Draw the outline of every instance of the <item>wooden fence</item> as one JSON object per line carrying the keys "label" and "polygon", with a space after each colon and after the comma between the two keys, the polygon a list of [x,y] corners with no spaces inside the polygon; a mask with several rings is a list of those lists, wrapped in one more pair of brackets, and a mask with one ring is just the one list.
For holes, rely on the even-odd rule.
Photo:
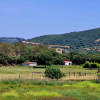
{"label": "wooden fence", "polygon": [[[74,79],[72,80],[84,79],[85,81],[85,79],[89,80],[87,79],[92,80],[96,80],[100,79],[100,76],[98,79],[97,73],[91,73],[77,72],[69,72],[65,73],[66,75],[67,76],[61,79],[67,80]],[[30,72],[32,73],[22,74],[10,74],[4,77],[1,77],[1,79],[46,79],[44,72]]]}

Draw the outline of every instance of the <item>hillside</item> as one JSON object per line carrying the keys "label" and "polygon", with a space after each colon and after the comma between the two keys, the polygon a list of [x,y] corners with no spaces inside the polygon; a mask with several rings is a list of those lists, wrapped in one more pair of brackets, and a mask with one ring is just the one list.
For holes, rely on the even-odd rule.
{"label": "hillside", "polygon": [[0,42],[3,41],[1,42],[9,43],[13,43],[23,41],[25,41],[25,39],[16,37],[0,37]]}
{"label": "hillside", "polygon": [[9,42],[10,43],[20,42],[25,44],[36,45],[42,44],[44,45],[48,45],[50,49],[51,48],[56,48],[57,51],[61,53],[61,52],[64,53],[70,52],[73,51],[83,52],[92,51],[100,51],[100,28],[96,28],[96,29],[85,30],[85,31],[74,32],[56,35],[46,35],[30,39],[26,40],[22,38],[12,37],[7,37],[9,38],[3,37],[2,38],[1,36],[0,41],[7,43]]}
{"label": "hillside", "polygon": [[45,45],[56,45],[69,46],[71,51],[85,51],[89,50],[90,51],[95,51],[93,50],[99,51],[100,41],[100,28],[98,28],[94,29],[88,30],[76,32],[67,33],[58,35],[46,35],[30,39],[26,40],[29,42],[32,42],[41,43]]}

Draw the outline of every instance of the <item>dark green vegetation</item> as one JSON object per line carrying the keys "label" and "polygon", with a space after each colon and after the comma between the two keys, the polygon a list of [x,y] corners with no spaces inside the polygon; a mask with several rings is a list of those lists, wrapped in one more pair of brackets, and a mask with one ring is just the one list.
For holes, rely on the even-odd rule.
{"label": "dark green vegetation", "polygon": [[27,44],[19,43],[10,44],[12,43],[6,43],[0,42],[0,66],[5,65],[11,64],[10,65],[13,63],[14,64],[20,64],[25,61],[30,61],[37,62],[39,66],[40,65],[45,65],[43,66],[50,65],[63,65],[65,60],[68,60],[73,62],[73,64],[83,64],[87,61],[91,62],[95,62],[100,63],[100,52],[83,52],[85,53],[79,52],[72,52],[65,54],[60,54],[56,52],[54,48],[48,48],[48,46],[41,45],[31,46]]}
{"label": "dark green vegetation", "polygon": [[49,48],[46,46],[41,45],[31,46],[27,44],[19,43],[10,44],[12,43],[6,43],[0,42],[0,64],[1,64],[5,65],[14,63],[15,64],[20,64],[25,61],[35,61],[40,65],[48,65],[57,64],[61,64],[65,63],[63,62],[64,60],[59,53],[56,52],[55,49]]}
{"label": "dark green vegetation", "polygon": [[45,76],[50,78],[53,79],[59,79],[63,77],[64,75],[65,77],[65,74],[61,72],[59,68],[55,66],[47,66],[45,70]]}
{"label": "dark green vegetation", "polygon": [[4,37],[0,37],[0,42],[3,41],[1,42],[9,43],[13,43],[18,42],[25,41],[25,39],[16,37],[6,37],[8,38]]}
{"label": "dark green vegetation", "polygon": [[49,81],[41,80],[21,80],[15,79],[17,80],[4,80],[0,81],[0,99],[3,100],[29,100],[27,99],[32,100],[51,100],[51,98],[56,98],[53,100],[99,100],[100,98],[100,94],[99,96],[100,90],[100,83],[96,83],[95,81],[59,81],[53,80]]}
{"label": "dark green vegetation", "polygon": [[91,61],[91,63],[88,61],[87,60],[83,66],[85,68],[100,68],[100,64],[95,62],[93,64]]}
{"label": "dark green vegetation", "polygon": [[93,29],[84,31],[74,32],[68,33],[57,35],[46,35],[30,39],[29,39],[26,41],[32,42],[43,43],[41,44],[48,45],[57,45],[70,46],[70,49],[68,49],[69,53],[71,51],[82,51],[80,52],[85,51],[95,51],[99,50],[100,45],[100,41],[95,41],[99,39],[100,39],[100,28],[95,28],[97,29]]}
{"label": "dark green vegetation", "polygon": [[46,51],[42,51],[38,54],[37,55],[36,59],[38,60],[36,60],[39,65],[53,65],[51,64],[58,65],[58,64],[63,65],[64,64],[64,60],[61,56],[60,54],[55,51],[49,50],[44,50]]}

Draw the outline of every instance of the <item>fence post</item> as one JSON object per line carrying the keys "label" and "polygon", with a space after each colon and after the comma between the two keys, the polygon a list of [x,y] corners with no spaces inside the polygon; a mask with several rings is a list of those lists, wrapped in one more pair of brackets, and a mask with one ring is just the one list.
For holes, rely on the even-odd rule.
{"label": "fence post", "polygon": [[97,77],[98,81],[100,81],[100,76],[98,74]]}
{"label": "fence post", "polygon": [[85,75],[86,77],[86,72]]}
{"label": "fence post", "polygon": [[74,78],[75,76],[75,71],[74,73]]}
{"label": "fence post", "polygon": [[19,80],[20,78],[20,73],[19,75]]}
{"label": "fence post", "polygon": [[40,74],[40,80],[41,78],[41,72]]}
{"label": "fence post", "polygon": [[70,76],[70,71],[69,73],[69,78]]}
{"label": "fence post", "polygon": [[79,76],[81,76],[81,72],[79,72]]}
{"label": "fence post", "polygon": [[76,75],[76,79],[77,81],[77,77]]}
{"label": "fence post", "polygon": [[33,78],[33,72],[32,74],[32,80]]}

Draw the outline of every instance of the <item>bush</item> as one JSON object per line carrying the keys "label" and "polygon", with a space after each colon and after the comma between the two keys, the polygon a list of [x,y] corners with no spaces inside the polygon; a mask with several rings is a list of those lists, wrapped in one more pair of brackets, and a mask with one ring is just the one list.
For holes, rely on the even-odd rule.
{"label": "bush", "polygon": [[90,68],[90,62],[88,61],[87,60],[83,66],[85,68]]}
{"label": "bush", "polygon": [[95,62],[93,64],[91,61],[90,66],[90,68],[100,68],[100,64]]}
{"label": "bush", "polygon": [[45,70],[45,76],[50,78],[53,79],[58,79],[63,77],[64,75],[65,77],[65,74],[61,72],[59,68],[55,66],[47,66]]}
{"label": "bush", "polygon": [[87,60],[83,66],[85,68],[100,68],[100,64],[96,62],[91,62],[91,63],[88,61]]}
{"label": "bush", "polygon": [[100,76],[100,73],[97,75]]}

